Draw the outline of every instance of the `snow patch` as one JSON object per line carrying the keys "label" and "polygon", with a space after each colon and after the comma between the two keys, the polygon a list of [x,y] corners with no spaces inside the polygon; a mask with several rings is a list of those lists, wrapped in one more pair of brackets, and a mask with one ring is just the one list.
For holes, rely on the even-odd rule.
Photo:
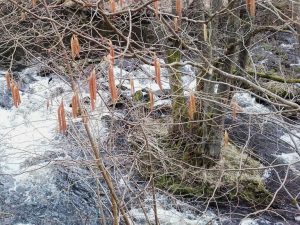
{"label": "snow patch", "polygon": [[[161,90],[155,81],[155,70],[154,66],[145,64],[141,65],[141,69],[130,73],[124,70],[123,70],[116,66],[114,68],[116,80],[116,85],[121,85],[125,87],[130,91],[130,78],[134,79],[134,83],[135,91],[146,89],[150,89],[154,92]],[[191,65],[184,65],[181,69],[183,75],[182,80],[184,90],[188,92],[196,87],[195,73]],[[161,83],[164,90],[170,89],[169,80],[169,74],[167,68],[161,68]],[[164,61],[160,60],[163,65]]]}
{"label": "snow patch", "polygon": [[287,133],[282,136],[281,137],[280,139],[284,141],[290,145],[294,148],[300,148],[300,133],[295,130],[290,131],[291,134]]}
{"label": "snow patch", "polygon": [[279,155],[276,156],[283,161],[285,163],[290,164],[298,162],[300,162],[300,157],[298,153],[294,152],[295,153],[283,153]]}
{"label": "snow patch", "polygon": [[256,102],[255,98],[250,95],[249,93],[244,92],[234,93],[233,100],[235,100],[239,105],[239,106],[243,108],[245,113],[269,113],[270,111],[268,108],[263,105]]}
{"label": "snow patch", "polygon": [[299,59],[298,57],[297,62],[298,63],[290,64],[291,67],[296,67],[300,66],[300,58]]}
{"label": "snow patch", "polygon": [[[193,212],[186,207],[181,201],[176,200],[176,206],[173,205],[166,196],[162,195],[157,195],[157,213],[160,225],[175,225],[179,224],[184,225],[204,225],[208,224],[217,225],[217,216],[213,213],[211,211],[207,211],[203,213],[197,213]],[[134,208],[129,211],[130,215],[133,219],[135,223],[141,225],[148,224],[147,220],[143,211],[141,208]],[[153,206],[151,197],[149,197],[144,200],[144,207],[147,217],[153,225],[155,222],[155,215],[152,206]]]}
{"label": "snow patch", "polygon": [[247,218],[248,219],[243,219],[240,223],[240,225],[258,225],[258,224],[255,220]]}
{"label": "snow patch", "polygon": [[280,48],[281,46],[282,48],[290,50],[290,49],[294,49],[294,47],[295,43],[291,44],[287,44],[284,43],[280,44]]}
{"label": "snow patch", "polygon": [[273,169],[269,168],[265,170],[264,171],[262,178],[264,180],[266,180],[271,176],[272,170]]}
{"label": "snow patch", "polygon": [[[296,149],[300,149],[300,133],[295,130],[291,130],[290,133],[285,133],[280,139],[284,141]],[[300,162],[300,157],[299,153],[295,152],[291,153],[283,153],[279,155],[276,156],[284,162],[284,163],[291,164],[295,163]],[[295,169],[294,165],[292,168]]]}
{"label": "snow patch", "polygon": [[[175,225],[179,224],[184,225],[203,225],[208,224],[217,225],[216,218],[214,214],[212,213],[207,213],[202,216],[198,216],[193,214],[189,212],[180,212],[173,208],[168,210],[158,205],[157,209],[157,213],[159,221],[161,225]],[[142,210],[140,209],[133,209],[129,212],[136,222],[137,220],[139,224],[147,224],[145,216]],[[151,209],[147,212],[147,216],[151,223],[155,223],[155,218],[154,213],[152,209]]]}

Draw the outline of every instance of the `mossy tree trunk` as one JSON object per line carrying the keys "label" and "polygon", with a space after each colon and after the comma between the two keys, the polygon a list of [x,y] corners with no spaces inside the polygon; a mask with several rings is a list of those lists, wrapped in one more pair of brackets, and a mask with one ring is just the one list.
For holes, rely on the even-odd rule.
{"label": "mossy tree trunk", "polygon": [[240,8],[240,15],[241,21],[245,21],[245,23],[241,24],[242,29],[241,29],[245,35],[245,37],[241,44],[240,45],[240,49],[238,57],[238,61],[237,74],[240,76],[244,75],[247,72],[245,71],[248,64],[249,58],[248,49],[246,49],[250,46],[252,37],[251,30],[252,26],[251,19],[248,12],[247,12],[246,8],[242,8],[241,10]]}
{"label": "mossy tree trunk", "polygon": [[[174,123],[170,130],[170,133],[176,137],[178,137],[182,135],[184,135],[186,128],[184,123],[188,121],[187,111],[187,107],[184,95],[184,92],[181,74],[179,66],[175,66],[169,69],[169,71],[170,75],[169,80],[172,96],[172,111],[173,123]],[[180,44],[178,41],[174,41],[174,48],[171,48],[167,50],[167,59],[168,63],[173,63],[180,62],[181,57],[180,48]]]}
{"label": "mossy tree trunk", "polygon": [[[213,28],[219,25],[217,20],[213,20],[206,24],[207,32],[207,40],[203,39],[205,44],[203,47],[203,51],[208,62],[205,63],[206,70],[202,71],[197,77],[197,84],[196,89],[198,93],[203,93],[204,98],[198,99],[197,110],[198,111],[196,117],[199,122],[191,124],[191,132],[198,131],[194,134],[194,138],[200,144],[195,148],[195,152],[193,155],[198,160],[194,161],[198,165],[202,165],[208,167],[213,164],[214,160],[218,160],[221,150],[222,135],[221,134],[222,130],[218,124],[219,122],[216,116],[218,116],[220,109],[217,104],[209,101],[217,97],[216,86],[215,82],[217,78],[211,69],[210,70],[211,66],[209,62],[212,62],[213,56],[213,48],[212,48],[214,40],[213,33]],[[207,19],[211,14],[214,11],[218,9],[217,5],[220,2],[214,1],[212,7],[207,16],[203,15],[203,19]]]}
{"label": "mossy tree trunk", "polygon": [[[203,109],[201,109],[203,122],[202,123],[202,129],[200,129],[202,137],[202,145],[200,151],[204,153],[204,157],[202,157],[202,164],[208,166],[212,165],[219,159],[222,147],[224,132],[224,124],[225,114],[223,104],[228,104],[230,97],[230,87],[226,84],[231,82],[209,70],[209,74],[204,77],[209,80],[200,86],[203,86],[203,91],[207,99],[208,100],[203,100]],[[219,68],[226,72],[232,73],[235,57],[236,46],[232,44],[236,41],[236,33],[238,22],[235,15],[233,14],[228,17],[227,27],[228,37],[226,41],[227,47],[222,58],[216,65]],[[219,21],[216,21],[210,24],[211,28],[209,30],[212,32],[214,27],[218,26]],[[213,33],[211,33],[208,45],[212,46],[213,37]],[[232,4],[229,8],[229,10],[233,10],[236,4]],[[216,84],[210,81],[223,82],[222,83]],[[215,9],[219,8],[217,6],[211,5]],[[214,57],[211,52],[208,57]],[[215,4],[220,4],[216,0]]]}
{"label": "mossy tree trunk", "polygon": [[[222,147],[223,137],[224,132],[223,127],[225,115],[222,104],[226,104],[229,98],[229,86],[223,83],[229,82],[213,72],[210,68],[210,63],[214,55],[212,46],[213,46],[214,37],[213,29],[218,26],[219,20],[213,20],[207,24],[208,36],[205,51],[207,55],[205,57],[209,60],[206,64],[207,70],[200,72],[197,78],[197,88],[196,86],[197,96],[200,92],[205,98],[197,98],[197,112],[195,116],[195,120],[188,123],[187,106],[183,93],[183,87],[180,73],[177,67],[170,70],[170,83],[172,94],[172,109],[174,125],[171,130],[172,134],[176,133],[181,135],[180,141],[181,147],[184,153],[184,159],[195,165],[208,167],[212,165],[219,159]],[[235,33],[237,26],[236,15],[228,15],[227,31],[229,34],[227,41],[227,47],[225,50],[223,59],[217,63],[217,67],[227,72],[232,72],[234,63],[234,55],[236,48],[232,43],[236,42]],[[168,50],[168,63],[172,63],[180,61],[180,48],[175,40],[175,49]],[[218,9],[217,5],[212,5],[213,11]],[[220,1],[216,0],[213,4],[220,4]],[[216,86],[217,81],[223,82],[217,85]],[[235,5],[232,5],[232,10]]]}

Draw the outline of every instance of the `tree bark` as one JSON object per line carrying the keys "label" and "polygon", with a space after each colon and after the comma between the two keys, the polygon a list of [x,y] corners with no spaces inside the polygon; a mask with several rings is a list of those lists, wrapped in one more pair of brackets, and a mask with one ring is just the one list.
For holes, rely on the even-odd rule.
{"label": "tree bark", "polygon": [[296,29],[298,38],[299,50],[299,54],[300,52],[300,2],[298,1],[297,3],[297,1],[293,4],[295,4],[294,7],[294,13],[295,11],[294,16],[296,18],[294,18],[296,21]]}
{"label": "tree bark", "polygon": [[[181,72],[179,71],[180,67],[176,66],[169,69],[170,76],[169,80],[172,96],[172,112],[173,122],[174,124],[171,129],[171,134],[177,136],[177,137],[183,135],[185,130],[185,124],[182,123],[188,122],[186,101],[185,101],[183,85],[181,76],[182,76]],[[167,53],[167,59],[168,63],[170,63],[179,62],[181,58],[180,47],[180,46],[179,42],[175,41],[174,42],[174,48],[168,50]]]}
{"label": "tree bark", "polygon": [[[203,101],[202,118],[203,118],[202,127],[199,131],[202,137],[201,146],[202,146],[199,153],[203,155],[202,160],[202,164],[208,167],[214,164],[219,159],[222,147],[223,138],[224,131],[223,131],[225,115],[222,105],[222,103],[226,105],[230,97],[230,91],[229,86],[223,83],[229,83],[229,81],[224,81],[224,78],[213,73],[203,76],[208,80],[201,84],[201,87],[196,89],[201,90],[206,94],[207,98],[219,99],[218,102],[210,101]],[[231,14],[228,18],[228,27],[229,37],[226,43],[228,47],[224,54],[224,59],[217,63],[217,67],[223,70],[223,71],[231,73],[233,69],[233,63],[235,59],[234,54],[236,50],[236,46],[231,44],[236,42],[235,34],[238,24],[235,16]],[[218,21],[215,21],[210,24],[210,30],[212,31],[214,27],[218,26]],[[217,0],[213,2],[212,8],[218,8],[213,4],[221,4]],[[236,5],[235,3],[229,7],[229,10],[233,10]],[[209,81],[218,81],[223,82],[217,85]],[[208,57],[212,59],[212,54],[210,49]],[[209,36],[213,36],[215,34],[211,33]],[[212,43],[207,43],[210,45]]]}

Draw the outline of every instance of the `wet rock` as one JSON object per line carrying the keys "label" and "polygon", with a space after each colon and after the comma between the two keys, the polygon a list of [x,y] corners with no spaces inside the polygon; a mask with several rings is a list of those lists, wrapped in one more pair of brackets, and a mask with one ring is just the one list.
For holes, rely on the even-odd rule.
{"label": "wet rock", "polygon": [[124,91],[128,90],[126,86],[119,84],[115,86],[118,87],[116,88],[122,91]]}
{"label": "wet rock", "polygon": [[297,47],[298,44],[295,36],[282,32],[278,32],[277,34],[270,37],[267,42],[257,44],[251,51],[251,54],[254,62],[257,66],[258,71],[259,70],[271,72],[276,72],[280,74],[285,74],[291,76],[296,76],[300,74],[300,64],[299,53]]}
{"label": "wet rock", "polygon": [[171,93],[171,89],[164,89],[162,90],[158,90],[153,92],[154,95],[162,99],[167,98],[169,97]]}
{"label": "wet rock", "polygon": [[5,89],[1,89],[0,92],[0,107],[8,109],[10,109],[13,105],[11,93],[11,91],[6,89],[5,87]]}
{"label": "wet rock", "polygon": [[297,98],[299,98],[300,92],[300,88],[293,84],[282,83],[271,81],[263,83],[262,82],[262,86],[281,97],[288,99],[294,99],[294,101],[297,101]]}
{"label": "wet rock", "polygon": [[39,169],[24,175],[15,176],[0,176],[0,202],[1,200],[0,211],[5,213],[0,215],[0,224],[16,224],[20,223],[39,224],[61,224],[72,225],[89,224],[94,225],[99,224],[99,211],[95,202],[96,198],[91,188],[95,186],[93,178],[89,178],[89,171],[84,169],[76,168],[67,169],[62,165],[56,165],[47,167],[47,169]]}
{"label": "wet rock", "polygon": [[131,72],[136,70],[140,67],[138,66],[142,63],[139,60],[135,59],[128,59],[120,60],[116,59],[116,65],[121,68],[128,72]]}
{"label": "wet rock", "polygon": [[43,67],[45,66],[41,67],[37,74],[37,75],[42,77],[46,77],[50,76],[52,72],[51,68],[47,67]]}
{"label": "wet rock", "polygon": [[27,168],[32,166],[41,164],[47,162],[49,162],[58,158],[63,158],[65,157],[65,153],[52,151],[47,151],[43,156],[39,156],[27,159],[24,163],[21,168]]}
{"label": "wet rock", "polygon": [[139,90],[135,92],[133,96],[133,100],[139,102],[139,101],[142,102],[148,102],[150,100],[149,95],[149,91],[146,89],[141,89],[143,90]]}
{"label": "wet rock", "polygon": [[34,78],[33,75],[29,74],[22,74],[20,77],[22,83],[25,84],[29,84],[34,82],[38,80]]}
{"label": "wet rock", "polygon": [[[265,184],[269,191],[273,193],[277,191],[280,187],[281,182],[285,179],[286,173],[288,173],[287,179],[285,183],[285,188],[295,197],[300,190],[300,178],[298,172],[285,166],[275,167],[277,165],[286,163],[281,156],[287,156],[291,154],[295,154],[295,149],[288,143],[281,138],[284,134],[289,132],[288,128],[284,129],[281,124],[271,120],[266,119],[257,115],[241,115],[235,121],[230,118],[226,118],[225,123],[228,129],[230,138],[234,143],[243,146],[251,150],[250,154],[259,159],[264,165],[271,166],[275,166],[269,172],[269,176],[265,178]],[[294,201],[288,196],[284,190],[280,190],[273,202],[273,206],[278,214],[290,221],[292,221],[297,209],[290,201]],[[300,169],[300,162],[292,166],[299,169]]]}
{"label": "wet rock", "polygon": [[172,111],[172,107],[168,104],[162,104],[164,105],[159,105],[154,107],[153,111],[151,112],[151,116],[153,116],[155,118],[160,118],[167,115],[171,115]]}
{"label": "wet rock", "polygon": [[85,96],[86,97],[83,97],[82,101],[84,102],[82,103],[89,105],[90,103],[90,97],[89,96]]}
{"label": "wet rock", "polygon": [[[271,163],[278,157],[274,155],[282,153],[289,153],[294,152],[289,145],[283,141],[280,140],[280,137],[284,134],[284,130],[280,125],[270,121],[266,121],[259,116],[251,115],[240,115],[238,121],[235,121],[231,118],[226,118],[225,124],[230,127],[230,125],[235,124],[233,129],[229,129],[229,134],[231,139],[236,143],[240,145],[247,145],[246,147],[251,149],[261,156],[265,160]],[[260,126],[257,125],[260,124]]]}
{"label": "wet rock", "polygon": [[55,89],[51,94],[51,98],[55,98],[55,97],[59,96],[65,92],[63,91],[65,91],[63,87],[59,87],[55,88]]}

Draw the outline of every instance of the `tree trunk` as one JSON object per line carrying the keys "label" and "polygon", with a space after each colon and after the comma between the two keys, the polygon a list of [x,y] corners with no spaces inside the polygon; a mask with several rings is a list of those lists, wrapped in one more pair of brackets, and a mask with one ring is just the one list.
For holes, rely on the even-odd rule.
{"label": "tree trunk", "polygon": [[294,10],[294,17],[296,18],[294,18],[296,21],[296,29],[298,37],[299,51],[300,53],[300,3],[299,1],[295,1]]}
{"label": "tree trunk", "polygon": [[[199,130],[199,136],[201,136],[201,149],[198,149],[198,154],[202,154],[202,160],[201,164],[208,167],[214,164],[219,159],[222,147],[224,130],[223,129],[224,125],[225,113],[221,104],[227,104],[230,97],[229,92],[230,90],[228,85],[219,83],[218,85],[210,81],[219,81],[223,83],[229,83],[229,81],[224,80],[224,79],[211,71],[203,76],[208,81],[200,82],[200,86],[196,89],[204,92],[207,99],[218,99],[218,102],[206,100],[202,100],[201,118],[203,121]],[[227,46],[229,46],[224,53],[224,59],[217,63],[217,66],[224,71],[231,73],[233,68],[234,56],[236,49],[235,45],[231,45],[236,41],[235,32],[237,29],[237,21],[235,15],[230,15],[228,19],[228,27],[229,37],[227,41]],[[210,23],[209,26],[211,31],[218,25],[218,21]],[[211,58],[213,57],[211,49],[206,52],[208,52],[207,58]],[[208,46],[211,46],[212,39],[208,39]],[[235,3],[228,8],[231,10],[235,7]],[[215,4],[220,4],[216,0]],[[208,36],[213,37],[212,33]],[[216,6],[212,6],[213,8],[217,8]]]}
{"label": "tree trunk", "polygon": [[[187,114],[187,108],[185,99],[183,86],[180,69],[178,66],[176,66],[169,69],[170,76],[169,81],[171,89],[172,97],[172,111],[173,123],[174,123],[170,131],[173,136],[174,134],[174,137],[179,137],[184,134],[186,124],[182,124],[188,121]],[[181,56],[179,42],[175,41],[174,42],[174,48],[168,50],[167,53],[167,59],[168,63],[172,63],[179,62],[181,58]]]}
{"label": "tree trunk", "polygon": [[238,61],[237,74],[240,76],[244,75],[245,73],[246,68],[248,64],[249,59],[248,50],[247,48],[250,46],[252,37],[250,32],[252,27],[251,23],[251,19],[245,8],[244,8],[240,10],[240,17],[242,21],[245,21],[245,23],[240,25],[244,28],[242,28],[244,34],[246,34],[244,40],[240,45],[240,51],[238,57]]}
{"label": "tree trunk", "polygon": [[[217,74],[210,70],[210,64],[208,63],[204,66],[208,69],[200,72],[197,78],[196,97],[201,93],[204,98],[198,98],[197,105],[197,113],[195,113],[195,120],[188,123],[187,108],[181,77],[181,73],[178,71],[178,67],[169,68],[170,76],[170,82],[172,97],[172,114],[174,124],[171,129],[170,135],[175,138],[183,152],[184,158],[190,163],[199,166],[211,167],[219,159],[222,147],[223,137],[224,132],[223,127],[225,115],[222,104],[227,104],[229,97],[229,85],[223,84],[215,85],[218,81],[226,83],[227,81]],[[232,72],[233,68],[234,56],[237,47],[233,44],[236,40],[236,33],[238,22],[236,14],[228,16],[227,31],[229,34],[227,41],[227,46],[231,46],[225,50],[223,59],[217,63],[217,67],[227,72]],[[218,19],[214,19],[207,24],[207,30],[208,34],[207,40],[200,40],[206,42],[203,51],[209,62],[213,62],[213,50],[212,48],[215,37],[214,38],[213,28],[217,27],[219,23]],[[168,63],[180,62],[180,49],[179,42],[173,40],[173,45],[175,48],[168,50],[167,55]],[[214,0],[212,6],[211,14],[219,9],[220,1]],[[236,5],[232,4],[228,10],[233,10]]]}

